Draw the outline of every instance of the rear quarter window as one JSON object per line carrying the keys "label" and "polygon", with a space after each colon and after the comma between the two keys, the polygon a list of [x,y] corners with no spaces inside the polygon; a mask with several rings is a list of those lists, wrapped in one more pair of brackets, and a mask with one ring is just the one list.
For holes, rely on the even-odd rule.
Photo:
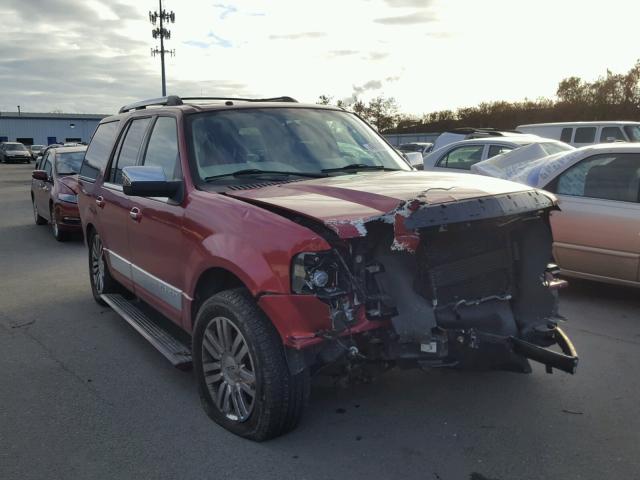
{"label": "rear quarter window", "polygon": [[108,162],[116,134],[119,121],[104,123],[98,126],[88,147],[80,171],[80,176],[91,180],[95,180],[100,172],[103,171]]}

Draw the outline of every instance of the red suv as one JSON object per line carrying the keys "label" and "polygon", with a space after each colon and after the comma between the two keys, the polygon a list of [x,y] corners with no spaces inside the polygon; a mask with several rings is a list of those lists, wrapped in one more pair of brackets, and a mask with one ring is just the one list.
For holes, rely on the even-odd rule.
{"label": "red suv", "polygon": [[[414,171],[386,141],[356,115],[334,107],[299,104],[289,97],[261,100],[235,99],[189,99],[172,96],[126,106],[100,123],[89,146],[80,173],[79,211],[88,245],[91,288],[96,301],[110,305],[176,365],[193,364],[204,409],[212,419],[236,434],[259,441],[290,431],[297,424],[308,396],[310,376],[323,369],[355,378],[389,366],[494,369],[530,372],[529,359],[572,373],[577,365],[576,351],[557,323],[554,270],[549,265],[552,241],[548,214],[557,206],[553,195],[519,184],[475,175]],[[546,348],[557,343],[564,353]]]}

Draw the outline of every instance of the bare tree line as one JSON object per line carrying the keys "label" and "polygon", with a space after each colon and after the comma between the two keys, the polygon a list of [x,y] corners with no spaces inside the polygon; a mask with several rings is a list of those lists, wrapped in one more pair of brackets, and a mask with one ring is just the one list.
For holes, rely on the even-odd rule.
{"label": "bare tree line", "polygon": [[[590,82],[574,76],[559,81],[555,99],[543,98],[513,102],[502,101],[486,102],[473,107],[465,107],[454,110],[444,110],[425,114],[420,117],[399,113],[399,106],[395,98],[379,96],[366,103],[359,99],[347,104],[342,101],[336,101],[337,105],[357,113],[383,133],[403,133],[438,132],[460,127],[491,127],[504,130],[510,130],[521,124],[532,123],[570,121],[627,120],[640,120],[640,59],[627,73],[617,74],[607,70],[606,75]],[[317,101],[321,104],[333,104],[333,98],[322,94]]]}

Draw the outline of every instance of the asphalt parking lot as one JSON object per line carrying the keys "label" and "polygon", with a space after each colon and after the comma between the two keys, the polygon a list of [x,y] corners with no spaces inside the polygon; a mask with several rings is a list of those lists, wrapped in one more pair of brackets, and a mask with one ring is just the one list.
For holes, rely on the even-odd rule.
{"label": "asphalt parking lot", "polygon": [[392,371],[373,383],[344,389],[320,378],[315,381],[310,405],[301,426],[289,435],[260,445],[240,439],[214,425],[202,411],[191,373],[176,370],[115,313],[94,303],[89,289],[86,250],[81,240],[58,244],[47,227],[34,225],[29,198],[30,165],[0,165],[0,479],[251,479],[476,479],[640,479],[640,294],[636,290],[575,281],[563,293],[562,313],[571,320],[565,326],[582,359],[576,376],[557,373],[548,376],[539,365],[531,376],[502,372],[470,373],[451,371]]}

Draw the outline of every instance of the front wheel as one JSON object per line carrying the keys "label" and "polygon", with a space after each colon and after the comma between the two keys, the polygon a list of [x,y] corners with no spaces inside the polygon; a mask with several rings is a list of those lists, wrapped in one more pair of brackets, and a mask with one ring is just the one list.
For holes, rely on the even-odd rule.
{"label": "front wheel", "polygon": [[89,245],[89,269],[91,289],[95,301],[99,304],[105,306],[106,304],[100,297],[101,294],[117,293],[121,291],[120,287],[116,280],[111,277],[105,258],[104,248],[100,237],[98,233],[94,231],[90,233],[88,245]]}
{"label": "front wheel", "polygon": [[54,206],[51,206],[50,210],[51,226],[51,230],[54,237],[57,241],[62,242],[67,241],[69,237],[69,233],[60,229],[59,224],[57,218],[56,210]]}
{"label": "front wheel", "polygon": [[235,434],[256,441],[263,441],[283,434],[293,429],[298,423],[309,395],[310,378],[307,370],[292,376],[288,367],[282,342],[276,330],[245,289],[241,288],[217,293],[204,302],[197,315],[193,338],[193,360],[199,392],[204,409],[211,419]]}

